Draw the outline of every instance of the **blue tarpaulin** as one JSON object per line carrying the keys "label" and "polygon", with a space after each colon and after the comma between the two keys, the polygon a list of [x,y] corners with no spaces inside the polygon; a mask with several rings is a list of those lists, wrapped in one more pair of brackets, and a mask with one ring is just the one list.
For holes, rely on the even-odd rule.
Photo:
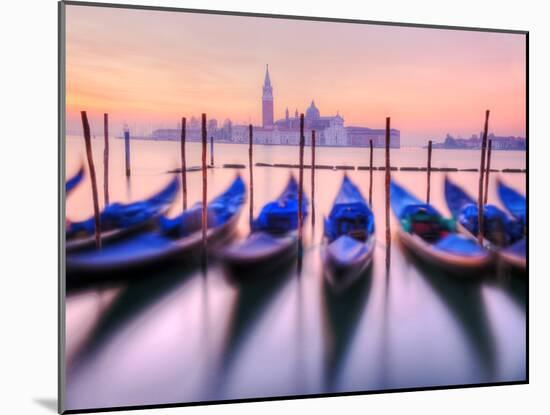
{"label": "blue tarpaulin", "polygon": [[[294,177],[291,176],[286,187],[278,199],[265,205],[262,209],[259,215],[252,223],[252,231],[263,231],[276,234],[284,233],[298,229],[298,185]],[[307,217],[308,209],[308,200],[304,193],[302,203],[303,218]]]}
{"label": "blue tarpaulin", "polygon": [[368,236],[374,232],[374,217],[359,189],[351,181],[346,174],[343,181],[330,213],[324,224],[324,232],[330,243],[342,235],[349,235],[361,240],[366,240]]}
{"label": "blue tarpaulin", "polygon": [[[179,188],[179,180],[176,176],[164,189],[155,195],[148,199],[127,204],[117,203],[109,204],[100,214],[100,221],[102,231],[117,229],[124,229],[141,224],[161,214],[163,209],[173,201]],[[86,220],[78,222],[71,222],[67,228],[67,236],[71,237],[80,233],[90,235],[94,234],[95,230],[95,222],[93,217]]]}

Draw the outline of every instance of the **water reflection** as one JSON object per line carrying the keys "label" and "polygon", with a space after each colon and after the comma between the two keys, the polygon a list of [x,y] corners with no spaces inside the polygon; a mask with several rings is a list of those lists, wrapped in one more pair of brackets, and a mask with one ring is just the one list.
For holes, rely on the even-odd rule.
{"label": "water reflection", "polygon": [[497,286],[503,290],[519,307],[524,313],[527,306],[527,296],[528,288],[527,279],[525,275],[519,275],[513,273],[505,275],[506,277],[497,279]]}
{"label": "water reflection", "polygon": [[[488,278],[463,280],[429,268],[407,256],[396,240],[385,244],[384,209],[384,172],[373,171],[373,211],[375,215],[377,244],[370,272],[339,295],[332,292],[323,279],[320,251],[322,236],[322,215],[329,212],[343,171],[317,170],[314,203],[319,219],[305,222],[303,252],[274,273],[264,269],[254,271],[247,282],[236,283],[211,260],[205,275],[200,273],[200,255],[180,259],[166,267],[114,275],[108,286],[93,280],[70,287],[70,298],[89,298],[77,309],[70,299],[67,303],[67,334],[80,339],[67,356],[71,361],[67,385],[67,407],[72,409],[124,405],[143,405],[345,391],[359,391],[525,379],[526,275],[520,278],[504,268]],[[156,190],[165,177],[166,165],[177,165],[178,143],[133,142],[133,170],[130,184],[122,174],[124,165],[119,140],[112,140],[110,194],[112,202],[138,199]],[[254,169],[255,206],[264,206],[286,182],[289,170],[260,167]],[[319,163],[364,165],[368,155],[355,150],[322,148],[318,150]],[[89,183],[82,184],[67,201],[68,216],[79,219],[89,216],[91,209]],[[208,196],[224,191],[236,171],[228,169],[208,169]],[[256,161],[271,163],[287,161],[292,148],[258,146],[255,150]],[[241,146],[219,145],[216,163],[242,163],[245,152]],[[396,179],[423,195],[425,182],[418,173],[396,172]],[[444,174],[432,173],[432,200],[439,210],[446,211],[441,192]],[[201,200],[201,174],[188,173],[189,204]],[[235,236],[243,238],[249,233],[249,206],[243,206]],[[450,160],[434,159],[435,164],[455,163],[468,168],[470,153],[448,153]],[[68,170],[77,166],[80,141],[68,140]],[[347,173],[367,192],[370,171],[354,170]],[[421,152],[395,151],[395,160],[412,166]],[[477,174],[464,172],[452,178],[465,187],[475,186]],[[507,152],[496,153],[495,165],[510,167]],[[509,175],[505,178],[521,190],[525,176]],[[198,165],[199,154],[190,143],[189,166]],[[98,300],[111,290],[118,290],[110,301]],[[311,181],[304,177],[305,193],[311,195]],[[178,201],[170,212],[171,217],[182,210]],[[490,186],[490,199],[495,199],[494,186]],[[375,150],[378,165],[384,159]]]}
{"label": "water reflection", "polygon": [[67,296],[66,301],[66,344],[65,342],[66,351],[65,355],[67,367],[71,368],[74,364],[75,360],[83,354],[83,349],[85,345],[93,335],[95,329],[106,311],[120,294],[123,289],[122,287],[108,287],[74,293]]}
{"label": "water reflection", "polygon": [[135,200],[133,199],[132,190],[132,184],[130,177],[126,177],[126,199],[129,200]]}
{"label": "water reflection", "polygon": [[380,347],[378,354],[380,361],[380,369],[378,375],[378,386],[383,387],[386,385],[390,385],[388,377],[389,369],[389,362],[391,358],[391,349],[389,346],[389,323],[391,314],[390,305],[390,287],[391,253],[391,246],[387,245],[385,253],[385,262],[383,292],[382,310],[380,336]]}
{"label": "water reflection", "polygon": [[303,260],[304,251],[303,247],[303,243],[300,239],[298,242],[297,249],[297,253],[296,268],[298,277],[302,276]]}
{"label": "water reflection", "polygon": [[497,264],[496,278],[494,280],[492,285],[496,286],[503,290],[509,298],[510,298],[519,306],[521,310],[525,311],[527,298],[528,284],[527,276],[522,272],[507,266],[502,262],[500,260]]}
{"label": "water reflection", "polygon": [[369,296],[371,286],[372,270],[370,266],[354,283],[343,291],[337,291],[325,280],[323,287],[323,294],[324,304],[323,311],[325,315],[326,325],[326,332],[325,336],[326,348],[326,353],[325,362],[326,366],[325,377],[325,387],[327,391],[334,391],[336,383],[340,374],[342,360],[346,352],[352,341],[357,325]]}
{"label": "water reflection", "polygon": [[467,275],[459,276],[447,274],[436,268],[427,265],[406,252],[405,256],[421,271],[420,273],[441,299],[457,322],[478,358],[478,363],[482,374],[478,382],[489,382],[494,380],[496,360],[494,339],[487,316],[481,290],[485,280],[484,276],[471,276]]}
{"label": "water reflection", "polygon": [[304,282],[302,278],[295,278],[296,290],[296,304],[295,327],[296,327],[295,334],[295,347],[296,351],[295,358],[295,372],[294,377],[296,390],[302,390],[306,382],[304,374],[307,370],[305,361],[306,345],[305,328],[306,330],[305,313]]}
{"label": "water reflection", "polygon": [[99,352],[103,344],[108,341],[116,334],[118,329],[129,321],[141,313],[140,312],[153,304],[164,295],[172,290],[176,285],[184,283],[186,279],[190,276],[193,268],[181,269],[181,267],[166,268],[166,271],[154,280],[143,278],[137,278],[125,287],[109,307],[106,307],[98,322],[90,336],[88,341],[80,352],[80,359],[85,360],[95,353]]}
{"label": "water reflection", "polygon": [[295,268],[295,260],[287,261],[276,268],[250,278],[245,281],[237,281],[234,276],[228,275],[233,283],[238,286],[237,298],[232,312],[223,354],[220,381],[223,384],[226,373],[230,371],[234,360],[239,348],[253,328],[255,322],[259,320],[273,299],[288,280]]}
{"label": "water reflection", "polygon": [[[494,311],[490,320],[486,311],[486,299],[493,301],[493,310],[507,307],[501,298],[492,299],[494,288],[510,296],[518,282],[509,279],[508,286],[496,280],[467,282],[430,270],[408,258],[391,265],[403,271],[401,275],[385,267],[385,257],[381,255],[368,274],[363,276],[345,291],[338,294],[325,282],[314,251],[304,254],[304,275],[296,279],[295,260],[273,275],[260,274],[245,284],[237,284],[214,265],[204,279],[198,272],[160,274],[157,279],[142,279],[130,282],[128,286],[104,312],[85,345],[78,353],[79,359],[70,372],[69,402],[76,408],[99,403],[103,406],[162,402],[169,398],[176,402],[265,396],[273,390],[279,395],[357,390],[369,390],[460,382],[466,379],[482,382],[498,379],[498,373],[517,377],[519,368],[502,369],[502,359],[516,361],[516,349],[497,351],[496,339],[510,337],[494,327]],[[432,295],[436,296],[462,335],[446,338],[454,324],[436,307],[418,307],[420,303],[433,304]],[[461,351],[461,336],[469,352]],[[473,362],[462,361],[461,356],[472,356]]]}

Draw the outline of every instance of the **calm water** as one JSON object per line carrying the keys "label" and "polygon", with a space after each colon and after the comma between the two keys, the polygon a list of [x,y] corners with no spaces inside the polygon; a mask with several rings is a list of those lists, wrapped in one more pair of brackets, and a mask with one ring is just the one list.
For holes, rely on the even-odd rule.
{"label": "calm water", "polygon": [[[197,270],[172,268],[134,280],[67,294],[67,409],[72,409],[335,392],[523,380],[525,376],[526,279],[503,271],[473,280],[454,277],[426,268],[406,255],[394,237],[391,246],[391,266],[388,274],[385,265],[383,172],[374,172],[373,208],[376,219],[377,248],[371,272],[345,293],[336,296],[325,286],[320,259],[323,215],[328,214],[344,173],[339,171],[316,170],[316,225],[313,229],[309,217],[304,230],[306,248],[302,274],[298,276],[293,266],[280,278],[267,284],[238,287],[230,283],[216,264],[209,267],[206,279]],[[166,184],[171,176],[164,172],[179,166],[179,143],[171,142],[132,141],[132,176],[129,183],[124,176],[123,140],[111,141],[110,192],[111,201],[127,201],[146,197]],[[280,193],[289,177],[290,169],[258,167],[254,169],[254,213]],[[318,164],[368,165],[368,149],[317,148]],[[433,150],[433,167],[479,168],[479,153],[473,151]],[[86,180],[67,200],[67,216],[74,220],[88,218],[92,212],[90,184]],[[298,147],[256,146],[254,162],[298,164]],[[247,147],[239,145],[215,145],[215,164],[247,163]],[[212,198],[226,188],[238,170],[217,168],[208,171],[208,198]],[[392,150],[392,166],[425,166],[426,149]],[[392,171],[393,177],[423,198],[426,190],[426,173]],[[71,175],[85,158],[82,137],[67,138],[67,174]],[[525,168],[525,153],[493,152],[492,168]],[[525,193],[525,174],[492,173],[489,202],[499,204],[493,183],[498,175],[509,184]],[[442,212],[447,212],[442,193],[443,173],[433,172],[432,177],[432,201]],[[188,173],[188,202],[200,201],[201,173]],[[451,177],[475,195],[478,173],[451,173]],[[103,142],[98,139],[93,142],[99,189],[103,189]],[[367,196],[368,192],[368,171],[347,172]],[[197,142],[188,144],[188,165],[200,165],[200,147]],[[243,208],[238,227],[242,238],[248,233],[248,206]],[[383,149],[375,149],[375,166],[383,166]],[[310,195],[310,170],[304,170],[305,192]],[[182,201],[178,198],[169,215],[179,214]],[[305,162],[310,163],[310,149],[306,147]],[[246,182],[249,171],[240,170]],[[392,230],[397,226],[392,216]]]}

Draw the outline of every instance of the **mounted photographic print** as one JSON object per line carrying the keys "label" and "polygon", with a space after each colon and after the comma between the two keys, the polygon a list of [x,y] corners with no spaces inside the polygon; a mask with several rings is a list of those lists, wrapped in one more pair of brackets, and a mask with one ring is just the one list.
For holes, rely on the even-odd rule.
{"label": "mounted photographic print", "polygon": [[528,32],[335,19],[74,2],[60,2],[60,144],[60,345],[59,402],[62,413],[400,391],[527,383],[528,240],[527,189],[528,109]]}

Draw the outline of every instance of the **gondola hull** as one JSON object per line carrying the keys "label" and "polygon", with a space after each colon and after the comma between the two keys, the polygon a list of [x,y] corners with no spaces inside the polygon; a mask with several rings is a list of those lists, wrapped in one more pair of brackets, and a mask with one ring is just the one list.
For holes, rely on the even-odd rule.
{"label": "gondola hull", "polygon": [[467,256],[445,252],[433,248],[433,246],[425,241],[417,235],[409,233],[400,228],[398,231],[398,236],[403,245],[407,248],[410,253],[430,265],[437,267],[453,274],[467,277],[490,267],[494,259],[494,255],[488,251],[486,255],[474,256]]}
{"label": "gondola hull", "polygon": [[[491,250],[498,250],[505,246],[508,246],[515,241],[521,236],[518,222],[511,218],[501,209],[495,205],[485,204],[483,210],[484,219],[483,242],[484,247]],[[476,239],[478,235],[478,209],[477,204],[472,197],[467,194],[466,191],[447,177],[445,177],[445,199],[449,209],[457,223],[457,230],[464,234],[474,236]]]}
{"label": "gondola hull", "polygon": [[375,243],[375,239],[372,234],[367,242],[358,241],[345,235],[325,246],[322,251],[323,266],[325,277],[330,286],[337,291],[346,289],[354,283],[369,268],[372,263]]}
{"label": "gondola hull", "polygon": [[[477,235],[472,234],[468,229],[459,222],[456,223],[456,228],[459,233],[463,235],[471,238],[475,238],[477,241]],[[492,243],[484,237],[482,239],[482,246],[486,249],[495,252],[499,249],[497,247]]]}
{"label": "gondola hull", "polygon": [[[118,240],[153,228],[156,224],[160,216],[166,214],[172,203],[179,188],[179,180],[175,177],[162,191],[141,203],[148,203],[148,212],[142,219],[134,221],[131,225],[114,229],[102,230],[101,235],[102,244]],[[89,234],[80,236],[66,237],[65,249],[67,253],[72,252],[76,252],[94,247],[96,243],[94,233],[90,232]],[[137,204],[121,205],[123,209]]]}
{"label": "gondola hull", "polygon": [[[87,250],[68,255],[66,261],[67,274],[105,274],[140,269],[174,260],[192,260],[197,258],[202,248],[202,232],[198,231],[184,238],[174,240],[156,231],[140,233],[135,236],[113,241],[104,245],[101,250]],[[208,229],[206,236],[208,249],[213,250],[222,243],[226,242],[232,238],[238,219],[237,214],[227,222],[219,227]]]}
{"label": "gondola hull", "polygon": [[[524,227],[524,235],[526,235],[527,219],[527,210],[526,198],[518,192],[505,184],[499,180],[497,184],[497,190],[502,203],[511,215],[512,214]],[[526,242],[527,235],[524,238],[511,246],[502,250],[499,253],[500,260],[512,267],[520,271],[525,272],[527,268],[527,249]]]}
{"label": "gondola hull", "polygon": [[287,263],[296,258],[298,251],[298,239],[295,232],[279,236],[275,236],[264,232],[251,233],[248,238],[229,247],[220,251],[218,255],[225,267],[233,277],[244,279],[256,275],[268,273]]}
{"label": "gondola hull", "polygon": [[527,268],[526,245],[526,240],[524,239],[507,248],[502,249],[498,252],[499,260],[503,262],[509,266],[521,272],[525,272]]}
{"label": "gondola hull", "polygon": [[424,203],[399,185],[392,181],[391,186],[391,207],[399,223],[398,236],[403,245],[414,256],[428,264],[460,276],[477,275],[477,271],[482,271],[491,265],[494,259],[493,253],[478,245],[476,239],[472,236],[468,236],[458,232],[454,222],[444,218],[432,205]]}
{"label": "gondola hull", "polygon": [[352,284],[368,267],[372,261],[375,243],[374,228],[374,216],[358,187],[345,175],[328,217],[324,220],[324,235],[326,244],[322,252],[322,256],[325,276],[329,284],[336,290],[343,290]]}
{"label": "gondola hull", "polygon": [[[175,259],[192,261],[202,257],[203,247],[203,235],[202,222],[203,208],[199,203],[174,218],[159,217],[156,230],[141,233],[123,239],[107,242],[99,249],[94,247],[76,252],[68,253],[66,260],[68,274],[90,274],[98,275],[110,273],[117,274],[125,271],[145,268],[151,265],[163,265]],[[233,235],[245,197],[246,192],[243,180],[238,176],[227,190],[209,203],[206,210],[207,222],[208,226],[206,230],[206,248],[214,250],[218,243],[227,241]],[[195,255],[197,251],[202,255]]]}
{"label": "gondola hull", "polygon": [[526,225],[527,206],[526,197],[518,192],[512,188],[506,185],[500,180],[497,183],[497,191],[500,199],[505,208],[517,219],[521,221]]}
{"label": "gondola hull", "polygon": [[[276,273],[277,269],[294,259],[298,253],[298,242],[297,229],[299,225],[298,217],[299,209],[299,185],[291,174],[285,189],[277,199],[264,205],[259,215],[251,224],[251,232],[247,238],[220,250],[218,256],[226,269],[233,278],[245,280],[255,276],[261,276],[270,273]],[[303,218],[307,217],[307,210],[308,202],[307,197],[303,194],[302,203]]]}
{"label": "gondola hull", "polygon": [[[510,266],[521,270],[526,268],[526,253],[521,241],[517,242],[518,234],[518,226],[516,221],[520,219],[510,219],[502,210],[495,206],[490,205],[486,205],[484,209],[484,213],[489,212],[491,218],[500,225],[501,232],[492,234],[491,241],[487,237],[486,232],[484,232],[483,241],[483,246],[488,250],[494,253],[495,258],[504,263]],[[457,221],[457,230],[466,235],[477,237],[473,230],[477,228],[477,209],[473,210],[474,200],[459,186],[446,177],[445,180],[445,196],[448,207]],[[521,197],[518,193],[499,182],[499,193],[504,196],[503,201],[511,199],[511,204],[518,210],[521,205]],[[465,220],[464,209],[472,209],[469,215],[474,215],[475,224],[468,229],[463,223]],[[512,212],[515,209],[507,209]]]}
{"label": "gondola hull", "polygon": [[[130,237],[134,235],[145,231],[154,229],[159,217],[155,217],[148,220],[127,228],[121,229],[115,229],[101,232],[101,236],[102,244],[113,242]],[[95,247],[96,242],[95,235],[85,236],[66,240],[65,249],[67,253],[75,253]],[[164,215],[168,211],[168,207],[159,212]]]}

